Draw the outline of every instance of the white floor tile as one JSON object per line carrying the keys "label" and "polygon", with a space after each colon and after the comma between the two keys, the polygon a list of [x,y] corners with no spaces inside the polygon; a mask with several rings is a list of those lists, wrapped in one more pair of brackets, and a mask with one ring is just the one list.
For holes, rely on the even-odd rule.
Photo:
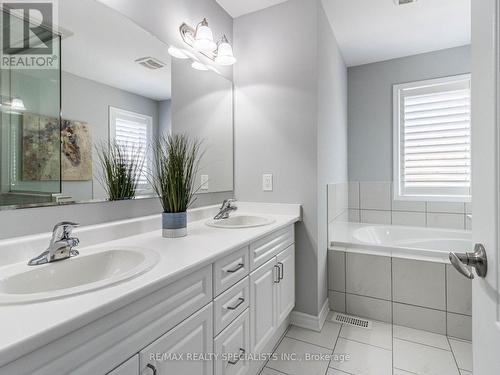
{"label": "white floor tile", "polygon": [[277,371],[269,368],[265,367],[260,373],[259,375],[283,375],[283,373]]}
{"label": "white floor tile", "polygon": [[450,339],[450,344],[459,368],[459,369],[468,371],[472,371],[473,367],[472,352],[472,343],[453,339]]}
{"label": "white floor tile", "polygon": [[352,374],[361,375],[383,375],[392,373],[392,355],[391,351],[377,347],[344,339],[345,338],[339,338],[333,354],[340,355],[342,354],[350,356],[349,360],[342,362],[330,362],[330,367]]}
{"label": "white floor tile", "polygon": [[[277,360],[271,360],[267,363],[266,367],[283,372],[290,375],[302,375],[306,374],[311,375],[323,375],[326,373],[328,365],[328,360],[320,360],[318,361],[306,360],[306,354],[317,355],[329,355],[331,350],[287,337],[285,337],[279,345],[275,352],[279,356]],[[283,356],[288,354],[289,355],[294,355],[297,360],[288,359]]]}
{"label": "white floor tile", "polygon": [[394,339],[394,367],[400,369],[422,375],[459,375],[452,353],[449,351],[398,339]]}
{"label": "white floor tile", "polygon": [[340,335],[341,337],[355,341],[380,347],[385,349],[392,350],[392,328],[390,324],[380,322],[376,321],[372,321],[372,329],[365,329],[347,325],[343,325]]}
{"label": "white floor tile", "polygon": [[326,321],[321,332],[318,332],[298,327],[292,325],[286,334],[286,336],[327,348],[333,350],[334,347],[341,328],[341,324]]}
{"label": "white floor tile", "polygon": [[394,326],[394,338],[397,338],[418,343],[436,347],[441,349],[450,350],[450,347],[446,336],[426,331],[395,325]]}

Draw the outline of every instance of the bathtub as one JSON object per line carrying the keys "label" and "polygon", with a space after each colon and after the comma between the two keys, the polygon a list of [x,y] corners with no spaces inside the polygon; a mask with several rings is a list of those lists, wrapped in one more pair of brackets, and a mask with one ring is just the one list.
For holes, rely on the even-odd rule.
{"label": "bathtub", "polygon": [[400,226],[380,225],[344,222],[332,222],[329,228],[329,249],[368,254],[412,259],[444,263],[449,263],[448,257],[449,251],[460,252],[465,252],[473,250],[471,231]]}

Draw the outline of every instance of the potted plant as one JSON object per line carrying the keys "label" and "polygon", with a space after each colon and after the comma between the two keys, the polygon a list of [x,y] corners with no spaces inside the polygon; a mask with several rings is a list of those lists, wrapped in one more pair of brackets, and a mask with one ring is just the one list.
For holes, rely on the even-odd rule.
{"label": "potted plant", "polygon": [[187,236],[187,210],[195,200],[195,195],[199,188],[195,188],[195,182],[202,153],[201,148],[201,144],[199,141],[190,139],[187,135],[179,134],[163,137],[155,144],[153,152],[153,170],[151,176],[151,184],[159,197],[163,208],[162,221],[163,237],[168,238],[175,238]]}
{"label": "potted plant", "polygon": [[145,154],[141,148],[133,145],[130,146],[114,141],[104,142],[95,147],[102,170],[98,179],[108,195],[110,201],[114,201],[134,198],[136,194],[145,161]]}

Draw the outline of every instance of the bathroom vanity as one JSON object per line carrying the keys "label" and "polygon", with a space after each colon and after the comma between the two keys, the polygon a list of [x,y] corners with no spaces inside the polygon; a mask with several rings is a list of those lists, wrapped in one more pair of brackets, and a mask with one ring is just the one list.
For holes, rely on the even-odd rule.
{"label": "bathroom vanity", "polygon": [[[75,231],[82,244],[79,257],[37,267],[52,267],[52,276],[73,262],[111,251],[134,252],[143,255],[149,265],[138,274],[88,292],[66,288],[70,295],[60,296],[56,290],[34,293],[32,289],[24,300],[13,300],[9,304],[8,281],[2,274],[0,282],[2,334],[0,338],[0,374],[105,374],[122,375],[153,374],[257,374],[265,362],[265,357],[254,360],[256,355],[270,352],[289,324],[289,315],[295,304],[295,254],[294,223],[300,219],[300,205],[260,205],[240,204],[241,213],[264,217],[269,224],[251,228],[224,229],[207,226],[207,219],[213,215],[214,207],[196,210],[190,213],[189,236],[183,239],[167,240],[162,238],[157,216],[80,228]],[[36,254],[50,236],[45,234],[0,242],[0,250],[10,251],[0,269],[5,270],[14,267],[26,267],[26,272],[34,272],[35,267],[24,266],[29,257]],[[41,294],[46,298],[32,303],[29,298]],[[153,233],[144,229],[155,225]],[[126,267],[122,260],[118,268]]]}

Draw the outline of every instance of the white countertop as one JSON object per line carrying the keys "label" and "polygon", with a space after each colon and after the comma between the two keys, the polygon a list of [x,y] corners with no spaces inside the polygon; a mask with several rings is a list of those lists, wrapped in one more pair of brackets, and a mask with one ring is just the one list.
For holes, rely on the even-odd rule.
{"label": "white countertop", "polygon": [[[216,260],[272,232],[294,223],[300,220],[300,205],[287,205],[285,210],[275,210],[279,205],[260,205],[248,211],[240,208],[239,214],[251,213],[272,218],[276,222],[266,226],[243,229],[226,229],[212,228],[205,225],[206,218],[188,223],[188,237],[176,239],[162,239],[161,229],[87,247],[82,240],[79,250],[81,254],[113,249],[144,248],[156,251],[160,256],[159,262],[148,272],[126,282],[84,294],[45,302],[20,305],[10,305],[0,306],[0,367],[89,323],[179,279],[188,274],[212,263]],[[15,246],[16,241],[10,240],[10,246]],[[272,215],[268,212],[280,212]],[[97,230],[101,226],[94,226]]]}

